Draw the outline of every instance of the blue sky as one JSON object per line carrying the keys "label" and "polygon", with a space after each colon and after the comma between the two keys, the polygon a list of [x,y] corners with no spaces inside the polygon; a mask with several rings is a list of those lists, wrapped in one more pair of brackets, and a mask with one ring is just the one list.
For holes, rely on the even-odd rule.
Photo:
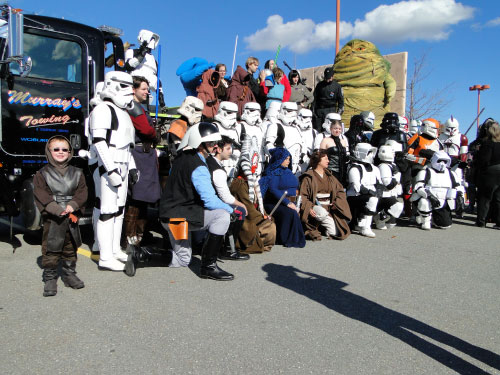
{"label": "blue sky", "polygon": [[[123,40],[135,43],[138,31],[144,28],[160,34],[162,47],[161,78],[165,88],[167,105],[178,105],[186,95],[174,70],[186,59],[197,56],[216,63],[223,62],[231,69],[235,37],[239,35],[236,64],[243,65],[248,56],[255,56],[263,62],[275,56],[278,44],[282,45],[278,61],[286,60],[292,67],[303,68],[334,62],[335,1],[313,1],[309,7],[304,7],[305,2],[292,0],[286,2],[253,0],[249,2],[207,1],[192,0],[188,2],[176,1],[103,1],[87,0],[83,2],[19,0],[10,2],[12,6],[22,8],[25,12],[63,18],[97,27],[103,24],[119,27],[124,30]],[[500,5],[497,1],[443,0],[370,1],[366,0],[348,1],[342,0],[341,5],[341,46],[352,38],[357,37],[374,42],[383,54],[408,51],[408,74],[412,71],[412,60],[426,52],[430,74],[421,87],[429,93],[452,84],[449,94],[452,103],[437,118],[444,121],[451,113],[460,121],[462,132],[470,125],[477,111],[477,92],[468,92],[468,87],[475,84],[489,84],[492,88],[481,93],[481,107],[486,107],[482,120],[488,117],[498,118],[500,76],[496,69],[500,60],[498,41],[500,33]],[[476,136],[472,130],[468,135],[471,140]]]}

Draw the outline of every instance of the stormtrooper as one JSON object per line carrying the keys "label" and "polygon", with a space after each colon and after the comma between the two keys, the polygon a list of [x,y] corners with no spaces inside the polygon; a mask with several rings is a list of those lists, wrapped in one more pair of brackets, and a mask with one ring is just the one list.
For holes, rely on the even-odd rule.
{"label": "stormtrooper", "polygon": [[[158,45],[160,39],[159,35],[148,30],[143,30],[139,31],[138,40],[140,44],[139,49],[128,49],[125,53],[125,69],[133,76],[141,76],[147,79],[149,83],[150,95],[150,104],[152,104],[153,94],[155,94],[158,86],[157,73],[157,63],[154,57],[151,53]],[[159,103],[161,107],[165,106],[161,85],[160,81],[159,98]]]}
{"label": "stormtrooper", "polygon": [[242,131],[245,135],[244,139],[242,139],[242,148],[244,143],[247,139],[253,151],[257,152],[258,156],[257,167],[253,174],[260,176],[263,169],[264,155],[263,140],[264,142],[264,132],[262,132],[260,114],[261,108],[259,104],[255,102],[249,102],[244,105],[240,123]]}
{"label": "stormtrooper", "polygon": [[307,148],[302,138],[300,129],[296,124],[298,108],[296,102],[284,102],[281,105],[278,115],[278,121],[274,124],[269,125],[266,135],[265,146],[268,151],[276,147],[286,148],[291,153],[291,169],[294,174],[300,173],[300,165],[303,161],[303,158],[306,154]]}
{"label": "stormtrooper", "polygon": [[378,213],[374,218],[376,228],[382,230],[396,226],[396,220],[402,213],[404,205],[401,199],[402,191],[402,187],[400,182],[401,178],[401,172],[394,162],[395,158],[395,150],[390,144],[380,146],[378,153],[378,159],[380,162],[378,165],[381,181],[383,186],[382,193],[378,203],[377,209]]}
{"label": "stormtrooper", "polygon": [[449,169],[451,162],[449,155],[443,151],[436,151],[432,156],[430,163],[427,167],[419,171],[416,179],[415,190],[411,199],[417,202],[418,215],[416,219],[418,224],[421,224],[422,229],[427,230],[431,230],[431,221],[436,227],[445,229],[450,227],[452,223],[451,211],[455,209],[455,200],[459,197],[463,197],[462,191],[457,191],[458,184],[454,175]]}
{"label": "stormtrooper", "polygon": [[301,136],[305,145],[305,155],[302,162],[300,166],[301,173],[304,173],[307,169],[309,165],[309,159],[312,154],[314,150],[314,142],[317,132],[313,127],[312,118],[312,111],[305,108],[299,110],[297,118],[296,123],[299,128],[301,132]]}
{"label": "stormtrooper", "polygon": [[420,126],[422,125],[422,121],[418,120],[411,120],[410,123],[409,130],[409,134],[410,138],[419,133],[420,131]]}
{"label": "stormtrooper", "polygon": [[[314,150],[318,150],[320,147],[321,141],[325,138],[327,138],[331,136],[331,126],[332,122],[336,120],[341,121],[341,117],[340,114],[332,112],[332,113],[327,114],[324,121],[322,125],[323,131],[320,133],[318,133],[314,141]],[[343,133],[340,138],[342,138],[342,137],[347,140],[347,139]]]}
{"label": "stormtrooper", "polygon": [[371,130],[369,130],[365,131],[365,135],[370,139],[373,132],[375,119],[375,115],[373,112],[369,111],[364,111],[360,113],[360,115],[363,119],[366,128]]}
{"label": "stormtrooper", "polygon": [[265,163],[269,161],[270,155],[267,148],[265,144],[265,139],[268,129],[271,124],[276,124],[278,120],[277,118],[281,107],[281,103],[277,101],[272,101],[269,106],[267,110],[263,120],[260,125],[264,136],[264,146],[263,148],[265,157],[263,161]]}
{"label": "stormtrooper", "polygon": [[353,222],[357,221],[357,229],[361,235],[372,238],[376,236],[371,227],[373,217],[377,212],[377,207],[379,200],[381,179],[379,170],[373,163],[377,149],[368,143],[358,143],[354,149],[348,171],[348,178],[349,184],[346,192],[348,201],[353,215]]}
{"label": "stormtrooper", "polygon": [[132,108],[133,93],[132,88],[132,77],[127,73],[114,71],[106,73],[103,90],[100,95],[102,101],[92,111],[90,115],[89,127],[90,141],[95,150],[98,163],[98,173],[94,173],[94,182],[100,210],[96,226],[96,236],[100,252],[99,267],[115,271],[120,271],[124,269],[124,263],[127,259],[127,255],[120,249],[120,240],[130,171],[131,180],[137,181],[138,177],[130,150],[134,146],[135,130],[127,110]]}
{"label": "stormtrooper", "polygon": [[218,111],[214,118],[213,124],[217,126],[221,136],[223,135],[227,136],[233,140],[233,152],[230,159],[222,162],[228,176],[229,180],[231,180],[236,177],[236,168],[241,152],[241,143],[245,136],[244,132],[245,130],[240,123],[237,122],[238,105],[232,102],[224,101],[220,103]]}

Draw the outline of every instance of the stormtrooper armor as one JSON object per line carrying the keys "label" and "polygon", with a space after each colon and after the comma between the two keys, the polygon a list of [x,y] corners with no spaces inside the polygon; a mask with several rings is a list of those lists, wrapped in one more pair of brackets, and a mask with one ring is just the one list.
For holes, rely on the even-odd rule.
{"label": "stormtrooper armor", "polygon": [[365,126],[373,131],[374,127],[375,116],[373,112],[369,111],[364,111],[360,113],[360,115],[363,119]]}
{"label": "stormtrooper armor", "polygon": [[237,104],[226,101],[220,103],[218,111],[214,118],[214,123],[217,127],[221,136],[223,135],[227,136],[233,140],[233,151],[230,159],[223,161],[222,164],[230,180],[236,177],[236,168],[241,153],[242,127],[236,120],[237,118],[238,108]]}
{"label": "stormtrooper armor", "polygon": [[242,143],[241,158],[240,156],[239,167],[243,174],[247,179],[249,190],[249,198],[252,203],[258,203],[258,208],[261,213],[265,215],[262,196],[260,189],[260,183],[259,185],[260,175],[259,170],[261,163],[260,157],[261,149],[258,145],[256,137],[247,133]]}
{"label": "stormtrooper armor", "polygon": [[[261,127],[261,123],[260,114],[261,108],[259,104],[255,102],[249,102],[244,105],[240,124],[246,135],[244,140],[242,140],[242,150],[244,146],[245,139],[248,139],[248,141],[251,146],[252,150],[257,152],[258,160],[256,165],[256,169],[253,173],[258,176],[262,174],[264,159],[264,147],[263,142],[264,138],[264,134]],[[241,156],[243,158],[243,150]]]}
{"label": "stormtrooper armor", "polygon": [[314,143],[317,132],[313,127],[312,120],[312,111],[305,108],[299,110],[296,122],[301,132],[301,136],[303,140],[305,147],[305,155],[301,164],[300,165],[301,172],[303,173],[307,170],[309,163],[309,158],[312,154],[314,150]]}
{"label": "stormtrooper armor", "polygon": [[417,223],[421,224],[422,229],[431,230],[431,219],[434,215],[434,224],[439,227],[444,228],[451,226],[451,212],[455,207],[455,200],[457,196],[457,183],[454,175],[449,169],[451,162],[449,155],[443,151],[436,151],[432,157],[431,163],[417,174],[415,190],[412,196],[412,201],[418,201],[417,207],[418,211]]}
{"label": "stormtrooper armor", "polygon": [[266,143],[267,153],[271,148],[280,147],[286,148],[291,153],[292,173],[300,173],[300,164],[304,155],[306,155],[307,149],[301,136],[301,129],[296,125],[298,105],[294,102],[284,102],[281,105],[276,124],[270,124],[267,131],[266,138]]}
{"label": "stormtrooper armor", "polygon": [[465,135],[460,133],[459,128],[459,121],[452,116],[446,121],[445,126],[444,132],[439,136],[439,138],[444,147],[444,151],[448,153],[452,158],[457,158],[464,162],[467,160],[468,144],[468,140]]}
{"label": "stormtrooper armor", "polygon": [[318,150],[320,147],[321,142],[323,139],[331,136],[331,130],[330,132],[332,122],[336,120],[341,121],[341,117],[340,114],[336,113],[329,113],[325,118],[324,123],[323,121],[322,127],[323,131],[320,133],[318,133],[315,139],[314,144],[314,150]]}
{"label": "stormtrooper armor", "polygon": [[[151,94],[155,94],[158,86],[157,79],[157,63],[154,57],[151,53],[157,46],[160,39],[159,35],[147,30],[141,30],[138,35],[138,39],[140,46],[138,49],[128,49],[125,53],[125,62],[127,71],[131,73],[132,76],[141,76],[147,79],[149,83],[149,87]],[[150,96],[150,104],[152,104],[152,96]]]}
{"label": "stormtrooper armor", "polygon": [[349,185],[346,193],[351,207],[355,208],[358,213],[357,218],[357,225],[361,235],[372,238],[376,236],[371,229],[373,217],[377,212],[378,199],[377,186],[381,184],[381,179],[379,169],[373,165],[374,157],[377,150],[376,148],[367,143],[358,143],[353,153],[353,159],[349,167],[348,174]]}
{"label": "stormtrooper armor", "polygon": [[97,198],[100,203],[99,209],[100,211],[96,226],[96,235],[100,253],[99,267],[117,271],[123,270],[127,255],[121,251],[120,241],[123,219],[123,213],[127,194],[128,174],[129,170],[136,168],[130,150],[134,146],[135,132],[130,116],[126,110],[132,106],[133,95],[132,88],[132,78],[127,72],[113,72],[106,73],[103,90],[100,95],[103,102],[97,105],[91,112],[89,125],[90,141],[94,148],[97,155],[98,167],[94,173],[94,180]]}
{"label": "stormtrooper armor", "polygon": [[444,148],[438,138],[439,132],[439,122],[431,117],[422,121],[422,125],[420,127],[420,134],[413,135],[408,142],[408,154],[404,157],[408,160],[416,164],[416,167],[425,165],[430,159],[433,153]]}
{"label": "stormtrooper armor", "polygon": [[183,101],[181,105],[177,110],[178,114],[185,117],[190,126],[200,122],[202,117],[202,112],[204,108],[204,105],[202,100],[198,98],[191,96],[187,96]]}

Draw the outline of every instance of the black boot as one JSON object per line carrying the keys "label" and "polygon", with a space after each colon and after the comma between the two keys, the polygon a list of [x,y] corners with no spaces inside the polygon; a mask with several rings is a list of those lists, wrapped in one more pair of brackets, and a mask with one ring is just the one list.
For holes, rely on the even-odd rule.
{"label": "black boot", "polygon": [[42,277],[45,284],[44,285],[44,289],[43,296],[46,297],[51,296],[55,296],[57,293],[57,269],[45,269],[44,268]]}
{"label": "black boot", "polygon": [[172,252],[169,250],[165,251],[154,247],[142,246],[137,246],[129,244],[127,252],[128,252],[128,257],[127,261],[125,265],[125,272],[127,276],[133,277],[136,272],[137,264],[152,261],[159,261],[163,263],[170,264],[172,257]]}
{"label": "black boot", "polygon": [[224,260],[247,260],[251,257],[247,254],[242,254],[237,251],[235,245],[236,240],[238,237],[244,222],[243,220],[238,220],[231,223],[228,232],[225,237],[225,242],[223,246],[219,255],[219,259]]}
{"label": "black boot", "polygon": [[76,272],[75,269],[76,265],[76,261],[63,260],[62,263],[62,275],[61,279],[66,287],[70,287],[74,289],[79,289],[84,288],[84,282],[76,276]]}
{"label": "black boot", "polygon": [[209,232],[207,238],[202,249],[200,275],[201,278],[206,278],[223,281],[227,281],[235,279],[233,275],[221,269],[217,266],[217,255],[224,242],[224,235],[216,235]]}

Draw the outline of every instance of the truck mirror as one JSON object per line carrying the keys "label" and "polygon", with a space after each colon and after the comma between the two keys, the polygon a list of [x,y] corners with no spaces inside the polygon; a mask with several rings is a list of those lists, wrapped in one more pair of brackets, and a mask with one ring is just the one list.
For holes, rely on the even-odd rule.
{"label": "truck mirror", "polygon": [[18,62],[20,70],[20,76],[23,77],[27,76],[31,71],[32,69],[32,61],[31,57],[27,56],[23,56],[22,59],[18,60]]}
{"label": "truck mirror", "polygon": [[8,12],[8,43],[9,57],[16,57],[21,58],[24,53],[24,38],[23,40],[24,32],[24,21],[22,13],[18,10],[9,7]]}

